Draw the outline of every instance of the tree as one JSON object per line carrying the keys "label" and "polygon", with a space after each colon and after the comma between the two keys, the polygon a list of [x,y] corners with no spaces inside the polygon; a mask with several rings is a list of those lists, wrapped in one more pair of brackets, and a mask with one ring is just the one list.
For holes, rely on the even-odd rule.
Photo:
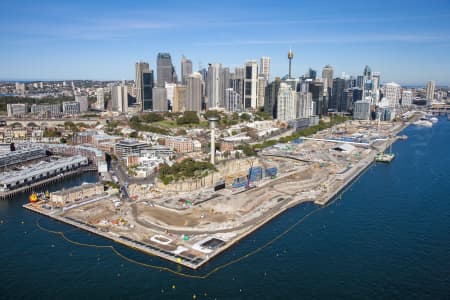
{"label": "tree", "polygon": [[177,125],[192,124],[199,124],[200,122],[196,112],[194,111],[186,111],[182,114],[184,115],[176,120]]}
{"label": "tree", "polygon": [[250,115],[246,113],[243,113],[240,115],[240,119],[244,121],[248,121],[252,118],[251,117]]}
{"label": "tree", "polygon": [[130,138],[137,138],[138,136],[138,135],[137,131],[133,131],[135,132],[131,132],[129,135]]}

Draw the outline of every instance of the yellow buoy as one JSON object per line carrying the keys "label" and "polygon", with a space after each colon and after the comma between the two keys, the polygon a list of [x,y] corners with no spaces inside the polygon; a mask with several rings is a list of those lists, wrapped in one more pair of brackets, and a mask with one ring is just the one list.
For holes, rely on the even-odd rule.
{"label": "yellow buoy", "polygon": [[181,258],[177,258],[177,262],[181,263],[182,261],[182,259]]}

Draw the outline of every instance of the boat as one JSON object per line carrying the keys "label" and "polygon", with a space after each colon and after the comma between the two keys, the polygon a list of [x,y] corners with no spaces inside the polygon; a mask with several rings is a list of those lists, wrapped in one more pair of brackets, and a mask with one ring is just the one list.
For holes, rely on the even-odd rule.
{"label": "boat", "polygon": [[430,117],[432,118],[429,118],[429,122],[430,121],[433,123],[437,123],[438,122],[438,118],[434,117]]}
{"label": "boat", "polygon": [[34,191],[29,197],[29,201],[32,203],[34,203],[38,201],[39,199],[38,200],[38,196]]}
{"label": "boat", "polygon": [[380,153],[376,155],[375,160],[378,162],[390,163],[395,157],[395,154],[391,153]]}
{"label": "boat", "polygon": [[413,123],[413,124],[417,126],[430,127],[434,126],[433,125],[433,123],[429,121],[425,120],[420,120]]}
{"label": "boat", "polygon": [[397,137],[401,140],[407,140],[408,138],[408,136],[406,135],[401,135]]}

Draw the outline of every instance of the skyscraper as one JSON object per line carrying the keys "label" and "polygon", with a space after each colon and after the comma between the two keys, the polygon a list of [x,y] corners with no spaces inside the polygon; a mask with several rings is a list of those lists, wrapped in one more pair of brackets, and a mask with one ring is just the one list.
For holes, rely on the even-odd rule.
{"label": "skyscraper", "polygon": [[[333,67],[330,65],[326,65],[323,69],[322,71],[323,85],[324,94],[327,95],[329,95],[331,90],[333,87]],[[329,88],[330,90],[330,91],[328,90]]]}
{"label": "skyscraper", "polygon": [[171,57],[169,53],[158,53],[157,58],[157,86],[160,87],[164,87],[166,82],[169,83],[176,83],[177,79],[176,73],[174,67],[172,63]]}
{"label": "skyscraper", "polygon": [[297,115],[297,93],[291,89],[291,86],[283,82],[282,82],[279,89],[278,96],[278,104],[277,119],[281,121],[290,121],[296,119]]}
{"label": "skyscraper", "polygon": [[402,93],[402,97],[401,104],[403,106],[410,106],[412,105],[413,97],[413,91],[410,89],[403,89]]}
{"label": "skyscraper", "polygon": [[[186,103],[186,99],[187,87],[183,85],[176,85],[174,91],[173,96],[172,111],[175,112],[183,112],[185,111]],[[186,80],[187,82],[187,77]]]}
{"label": "skyscraper", "polygon": [[265,93],[265,88],[267,84],[267,82],[266,78],[262,73],[259,77],[258,75],[258,83],[257,100],[257,108],[259,108],[264,107]]}
{"label": "skyscraper", "polygon": [[378,72],[373,72],[372,77],[372,92],[374,100],[374,103],[377,104],[380,98],[380,73]]}
{"label": "skyscraper", "polygon": [[363,74],[363,100],[368,101],[372,104],[374,104],[373,90],[372,73],[370,67],[366,65]]}
{"label": "skyscraper", "polygon": [[192,111],[201,112],[202,106],[201,100],[202,86],[201,82],[203,77],[199,74],[201,73],[194,72],[187,77],[186,99],[185,106],[185,111]]}
{"label": "skyscraper", "polygon": [[252,60],[246,62],[245,67],[244,90],[244,109],[248,109],[250,108],[257,109],[257,96],[258,74],[258,65],[256,61]]}
{"label": "skyscraper", "polygon": [[181,68],[182,84],[185,85],[186,85],[186,77],[192,73],[192,62],[189,58],[188,60],[183,54],[181,61]]}
{"label": "skyscraper", "polygon": [[426,100],[434,100],[435,83],[435,82],[431,80],[432,81],[428,81],[426,91]]}
{"label": "skyscraper", "polygon": [[207,79],[207,91],[208,103],[207,108],[209,109],[214,108],[221,107],[223,103],[223,91],[221,91],[221,84],[220,80],[221,64],[219,63],[210,63],[208,68]]}
{"label": "skyscraper", "polygon": [[154,74],[153,70],[148,70],[150,71],[144,71],[142,74],[142,84],[141,82],[142,89],[141,93],[142,97],[142,110],[146,111],[151,110],[153,110],[153,96],[154,78]]}
{"label": "skyscraper", "polygon": [[158,111],[162,112],[164,111],[168,111],[167,88],[163,87],[154,87],[153,90],[153,111]]}
{"label": "skyscraper", "polygon": [[344,79],[339,78],[335,78],[333,81],[333,85],[332,94],[329,103],[329,108],[336,111],[340,112],[344,112],[348,110],[349,106],[349,105],[344,97],[345,81]]}
{"label": "skyscraper", "polygon": [[241,111],[242,109],[241,105],[242,103],[240,94],[235,91],[231,88],[229,88],[225,90],[225,94],[224,105],[227,110],[232,112]]}
{"label": "skyscraper", "polygon": [[262,58],[261,56],[260,69],[260,74],[262,74],[269,83],[270,79],[270,57],[264,56]]}
{"label": "skyscraper", "polygon": [[401,86],[395,82],[391,82],[384,85],[384,97],[382,101],[382,106],[387,107],[395,107],[399,105],[399,101],[401,97]]}
{"label": "skyscraper", "polygon": [[96,91],[96,95],[97,99],[96,104],[96,108],[99,110],[104,110],[104,89],[102,88],[97,88]]}
{"label": "skyscraper", "polygon": [[313,110],[312,93],[308,92],[299,92],[297,93],[296,102],[296,118],[308,118],[313,115],[312,110]]}
{"label": "skyscraper", "polygon": [[121,85],[116,85],[111,88],[111,89],[112,111],[121,112],[127,112],[128,110],[128,95],[127,86]]}
{"label": "skyscraper", "polygon": [[274,81],[269,84],[266,88],[265,92],[264,111],[272,116],[274,119],[277,118],[278,112],[278,94],[280,86],[281,80],[279,77],[276,77]]}
{"label": "skyscraper", "polygon": [[142,108],[143,102],[143,74],[146,73],[150,72],[149,65],[147,62],[136,62],[135,67],[135,74],[136,94],[136,101],[138,105]]}
{"label": "skyscraper", "polygon": [[230,88],[230,80],[231,76],[230,71],[228,67],[224,67],[226,68],[221,68],[220,75],[220,90],[222,94],[221,101],[220,103],[221,107],[225,107],[224,101],[225,97],[225,90],[229,88]]}

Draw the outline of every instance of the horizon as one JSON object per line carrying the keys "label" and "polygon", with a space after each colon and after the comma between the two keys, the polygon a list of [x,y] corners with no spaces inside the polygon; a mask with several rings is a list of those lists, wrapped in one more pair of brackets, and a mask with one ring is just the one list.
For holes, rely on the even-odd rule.
{"label": "horizon", "polygon": [[444,21],[450,16],[448,1],[440,0],[433,3],[433,7],[424,7],[422,1],[389,1],[389,6],[383,1],[372,3],[368,11],[366,3],[351,1],[343,3],[299,3],[287,0],[282,7],[275,1],[263,0],[233,1],[225,3],[211,3],[207,1],[196,1],[189,3],[174,1],[170,8],[163,1],[139,2],[133,7],[116,1],[79,1],[75,3],[62,3],[52,0],[44,0],[37,4],[31,1],[0,3],[0,30],[4,38],[4,46],[0,51],[0,81],[28,81],[30,77],[42,81],[83,80],[114,81],[134,77],[134,62],[146,60],[155,71],[157,52],[170,52],[178,76],[180,76],[180,61],[183,54],[193,62],[193,71],[212,62],[219,62],[233,71],[236,66],[243,66],[246,60],[255,59],[259,62],[262,56],[269,56],[271,60],[271,78],[282,77],[287,74],[288,64],[287,53],[291,47],[295,54],[292,62],[294,78],[303,75],[309,67],[317,71],[319,78],[326,63],[334,67],[334,77],[340,77],[342,72],[354,76],[361,75],[365,65],[369,65],[373,71],[381,73],[381,82],[385,83],[393,81],[405,85],[422,85],[432,79],[440,86],[448,86],[450,82],[450,59],[448,52],[450,45],[450,24]]}

